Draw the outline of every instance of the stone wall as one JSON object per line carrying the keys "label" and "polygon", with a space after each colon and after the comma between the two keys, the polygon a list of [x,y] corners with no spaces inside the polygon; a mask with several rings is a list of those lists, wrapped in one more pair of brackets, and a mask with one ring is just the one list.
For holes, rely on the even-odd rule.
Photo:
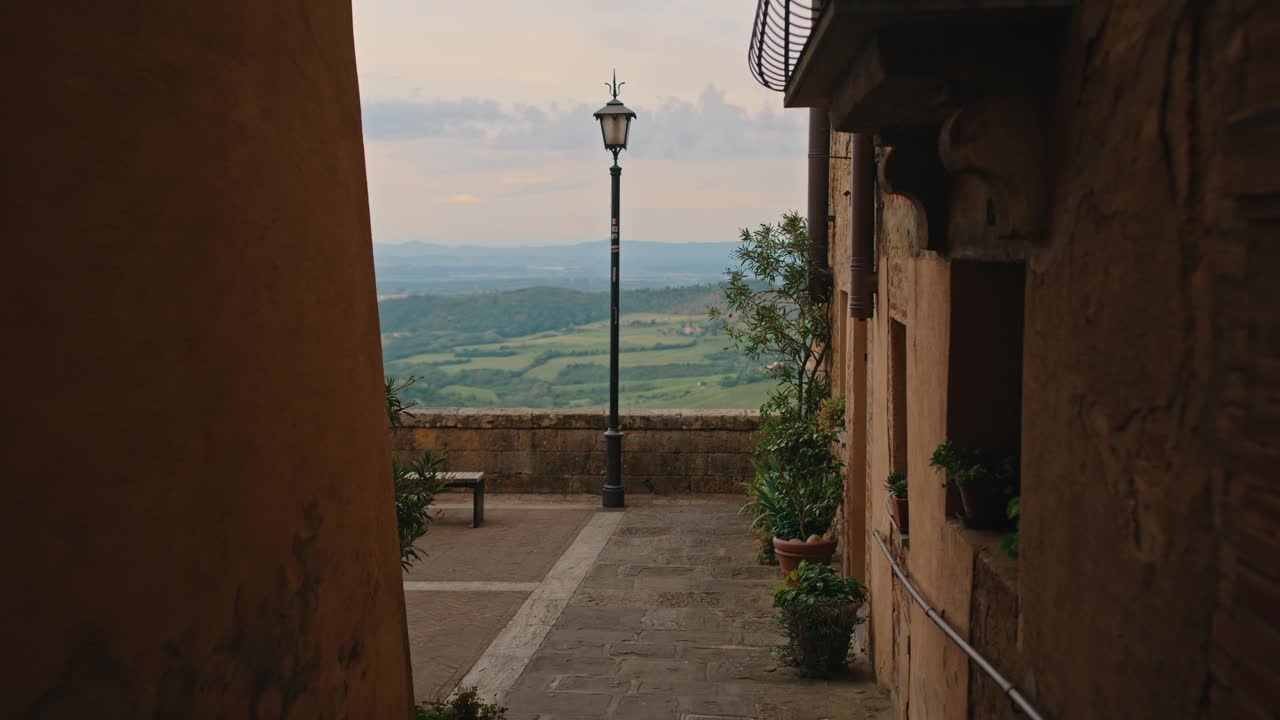
{"label": "stone wall", "polygon": [[[604,435],[607,419],[603,411],[528,409],[444,409],[411,411],[403,427],[395,431],[394,446],[402,458],[428,448],[445,454],[449,470],[486,472],[487,489],[494,492],[567,493],[599,493],[605,474]],[[620,419],[623,432],[623,480],[627,493],[737,493],[751,476],[750,452],[760,419],[755,411],[697,411],[639,410],[623,412]]]}
{"label": "stone wall", "polygon": [[[1277,48],[1280,9],[1260,3],[1232,2],[1208,6],[1086,0],[1073,17],[1054,105],[1060,165],[1045,168],[1054,210],[1044,239],[1007,257],[1025,257],[1020,440],[1022,461],[1022,550],[1016,562],[1000,555],[993,535],[960,530],[950,516],[942,480],[928,468],[929,453],[942,439],[975,429],[983,405],[957,393],[957,372],[974,348],[973,322],[997,317],[966,306],[975,297],[963,263],[912,244],[927,229],[925,215],[904,196],[879,196],[877,312],[863,336],[848,330],[834,357],[834,372],[846,374],[851,411],[848,447],[866,446],[865,502],[846,506],[892,540],[883,481],[893,467],[889,321],[906,326],[906,433],[912,533],[901,557],[914,582],[947,620],[1051,717],[1271,717],[1280,697],[1273,659],[1280,637],[1266,613],[1280,602],[1276,460],[1277,303],[1273,282],[1280,189],[1275,179]],[[1007,701],[901,594],[874,543],[866,558],[872,601],[870,637],[877,675],[895,687],[901,718],[1007,717]],[[832,160],[832,247],[837,294],[847,291],[848,201],[845,162]],[[832,154],[847,146],[847,136],[836,133]]]}

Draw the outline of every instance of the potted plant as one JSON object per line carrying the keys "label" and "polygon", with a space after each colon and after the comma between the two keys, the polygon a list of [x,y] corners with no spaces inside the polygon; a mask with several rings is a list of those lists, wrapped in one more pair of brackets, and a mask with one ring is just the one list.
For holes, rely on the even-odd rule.
{"label": "potted plant", "polygon": [[997,460],[985,453],[955,446],[950,440],[945,440],[934,452],[930,461],[930,467],[945,471],[949,482],[957,487],[963,504],[965,525],[977,529],[1003,529],[1008,526],[1007,509],[1009,500],[1017,494],[1017,460],[1013,456]]}
{"label": "potted plant", "polygon": [[908,534],[909,530],[908,497],[907,479],[905,473],[899,472],[894,472],[889,475],[885,485],[890,497],[890,504],[893,521],[901,534]]}
{"label": "potted plant", "polygon": [[803,559],[829,563],[837,544],[832,530],[843,493],[837,431],[843,424],[843,399],[832,398],[825,363],[831,344],[831,319],[827,294],[812,282],[822,270],[812,265],[805,219],[796,213],[787,213],[779,223],[742,231],[741,242],[734,254],[738,267],[726,271],[723,307],[709,307],[709,316],[726,336],[751,359],[758,361],[778,382],[761,408],[762,428],[752,459],[757,474],[747,486],[748,499],[743,511],[752,515],[754,527],[769,539],[785,576]]}
{"label": "potted plant", "polygon": [[802,561],[819,564],[829,564],[837,548],[834,526],[843,495],[843,479],[837,468],[815,473],[803,469],[785,468],[773,456],[753,461],[757,473],[748,485],[751,507],[755,508],[756,516],[753,526],[769,537],[782,574],[786,576],[798,567]]}
{"label": "potted plant", "polygon": [[843,499],[842,464],[835,452],[836,428],[843,424],[842,401],[838,398],[829,401],[810,416],[802,416],[791,413],[766,418],[752,461],[755,471],[752,481],[747,484],[748,501],[746,508],[753,516],[753,527],[769,537],[783,576],[787,576],[804,560],[815,563],[829,563],[837,548],[834,527]]}
{"label": "potted plant", "polygon": [[866,600],[865,587],[856,579],[843,577],[839,571],[827,565],[803,563],[789,577],[787,583],[777,589],[774,594],[775,620],[787,640],[776,652],[779,660],[797,668],[804,676],[825,677],[837,671],[846,664],[853,629],[861,622],[857,612]]}

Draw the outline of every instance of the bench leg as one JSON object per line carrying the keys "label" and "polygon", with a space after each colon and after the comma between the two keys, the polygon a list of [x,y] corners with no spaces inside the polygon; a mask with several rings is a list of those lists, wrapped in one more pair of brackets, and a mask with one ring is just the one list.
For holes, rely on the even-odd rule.
{"label": "bench leg", "polygon": [[476,484],[473,493],[473,528],[477,528],[482,525],[484,518],[484,481],[482,480]]}

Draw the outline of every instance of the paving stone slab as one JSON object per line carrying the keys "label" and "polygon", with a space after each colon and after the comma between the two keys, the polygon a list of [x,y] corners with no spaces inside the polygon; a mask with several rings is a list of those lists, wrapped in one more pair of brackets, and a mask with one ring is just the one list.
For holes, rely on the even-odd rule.
{"label": "paving stone slab", "polygon": [[421,701],[443,700],[449,694],[481,655],[501,629],[516,613],[528,594],[515,592],[407,592],[405,597],[415,697]]}
{"label": "paving stone slab", "polygon": [[471,528],[471,510],[451,507],[438,511],[438,518],[418,544],[426,556],[404,573],[404,579],[412,581],[538,581],[542,579],[589,520],[596,509],[568,507],[561,510],[529,509],[505,507],[486,507],[485,522],[480,528]]}
{"label": "paving stone slab", "polygon": [[676,716],[678,708],[678,702],[676,698],[670,697],[644,696],[627,696],[621,698],[612,716],[613,720],[653,720],[657,718],[671,718]]}
{"label": "paving stone slab", "polygon": [[612,643],[608,647],[608,656],[615,659],[620,659],[636,657],[647,658],[676,658],[677,646],[669,643],[660,643],[625,641]]}

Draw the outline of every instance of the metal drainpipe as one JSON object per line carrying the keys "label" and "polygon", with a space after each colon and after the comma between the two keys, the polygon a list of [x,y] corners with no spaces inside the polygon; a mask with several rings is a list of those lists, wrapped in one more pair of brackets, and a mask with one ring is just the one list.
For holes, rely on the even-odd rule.
{"label": "metal drainpipe", "polygon": [[830,130],[829,118],[824,108],[811,108],[809,112],[808,185],[807,222],[809,238],[808,254],[811,271],[809,279],[809,293],[820,301],[826,301],[830,296],[831,278],[828,255],[829,176]]}
{"label": "metal drainpipe", "polygon": [[854,133],[851,138],[851,237],[850,268],[850,317],[859,320],[869,320],[873,314],[873,298],[874,271],[873,262],[874,224],[873,216],[874,200],[873,192],[874,152],[871,135]]}

